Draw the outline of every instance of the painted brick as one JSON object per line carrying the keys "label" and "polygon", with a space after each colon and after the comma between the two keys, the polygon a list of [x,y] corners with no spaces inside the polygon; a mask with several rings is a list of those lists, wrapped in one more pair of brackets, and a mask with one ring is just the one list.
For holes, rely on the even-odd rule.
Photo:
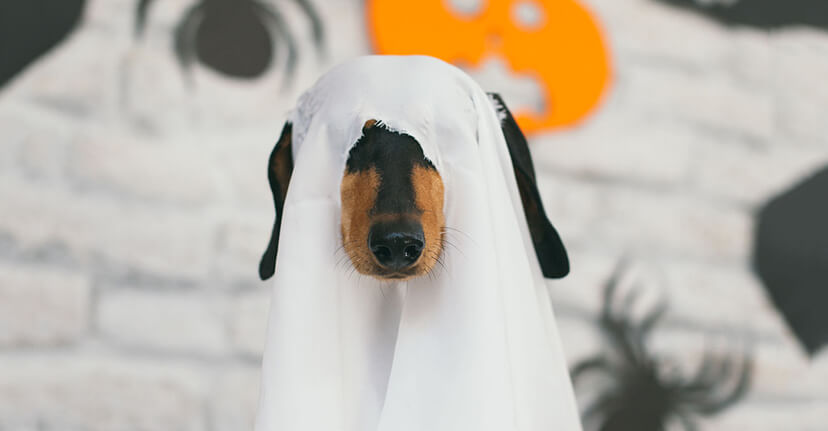
{"label": "painted brick", "polygon": [[704,422],[704,429],[714,431],[739,431],[743,430],[762,431],[775,431],[785,429],[795,429],[799,431],[823,431],[828,420],[828,402],[813,400],[800,401],[788,402],[782,401],[777,403],[771,402],[748,404],[737,406],[731,411],[726,412],[719,417]]}
{"label": "painted brick", "polygon": [[212,246],[213,229],[209,214],[198,212],[170,212],[136,204],[126,204],[80,194],[75,194],[53,187],[37,187],[14,178],[4,177],[0,184],[0,200],[4,202],[4,211],[0,211],[0,232],[7,234],[23,249],[34,250],[60,244],[83,261],[94,262],[101,258],[129,268],[173,278],[203,279],[206,275]]}
{"label": "painted brick", "polygon": [[273,214],[262,214],[255,217],[236,216],[220,225],[217,235],[217,254],[215,267],[218,279],[222,281],[222,286],[231,287],[241,285],[261,287],[265,285],[258,277],[258,265],[262,255],[269,241],[273,222]]}
{"label": "painted brick", "polygon": [[603,213],[606,201],[607,190],[599,185],[559,175],[554,174],[548,170],[538,170],[537,177],[539,191],[549,218],[558,231],[567,246],[587,241],[594,235],[592,231]]}
{"label": "painted brick", "polygon": [[828,89],[818,84],[828,72],[828,35],[820,31],[805,29],[790,29],[779,34],[773,41],[772,47],[774,60],[772,88],[776,97],[778,125],[781,135],[775,138],[790,145],[791,138],[798,138],[804,142],[824,146],[828,143],[828,124],[825,120],[825,107],[828,102]]}
{"label": "painted brick", "polygon": [[749,246],[752,224],[749,214],[739,210],[715,204],[696,197],[663,191],[643,192],[620,188],[607,194],[604,211],[596,223],[590,243],[594,247],[604,248],[611,247],[651,257],[667,253],[672,255],[723,261],[740,261],[746,258]]}
{"label": "painted brick", "polygon": [[253,429],[259,394],[259,382],[260,374],[257,367],[235,367],[220,374],[214,383],[213,397],[210,406],[210,412],[212,427],[216,430],[248,430]]}
{"label": "painted brick", "polygon": [[89,279],[81,274],[38,266],[1,264],[0,269],[0,346],[44,346],[74,342],[83,337],[87,330],[90,305],[91,288]]}
{"label": "painted brick", "polygon": [[61,48],[38,60],[36,67],[30,67],[25,74],[19,76],[11,87],[4,91],[4,98],[23,100],[51,111],[77,120],[93,118],[98,121],[111,118],[118,111],[118,73],[119,57],[127,42],[111,38],[107,32],[93,26],[81,27],[63,42]]}
{"label": "painted brick", "polygon": [[[371,51],[364,30],[362,1],[350,0],[317,5],[328,29],[327,56],[317,56],[305,38],[308,22],[293,1],[282,5],[302,55],[293,80],[286,88],[281,60],[260,80],[234,81],[197,65],[189,75],[181,70],[174,55],[172,32],[193,0],[154,2],[144,38],[133,40],[134,0],[87,0],[86,26],[0,92],[0,253],[13,262],[0,265],[0,430],[249,430],[258,395],[258,360],[265,338],[270,285],[257,280],[256,267],[270,231],[273,213],[263,167],[295,98],[332,64]],[[824,108],[828,102],[828,33],[796,27],[772,32],[722,25],[653,0],[582,0],[603,24],[614,66],[612,85],[600,107],[576,129],[551,131],[531,143],[545,207],[571,253],[572,274],[548,284],[569,363],[590,355],[606,345],[594,325],[604,283],[621,257],[630,256],[643,267],[643,283],[664,290],[672,302],[671,313],[653,337],[653,346],[692,372],[704,348],[735,344],[741,336],[752,338],[758,365],[754,389],[744,403],[701,426],[711,430],[822,430],[826,421],[827,355],[805,358],[748,268],[753,208],[828,160]]]}
{"label": "painted brick", "polygon": [[828,147],[806,148],[783,144],[761,147],[751,147],[732,142],[711,139],[698,144],[699,154],[697,158],[696,182],[703,194],[722,198],[754,207],[760,205],[780,192],[798,182],[810,172],[814,172],[828,164]]}
{"label": "painted brick", "polygon": [[625,91],[630,98],[630,108],[654,122],[660,121],[685,123],[757,140],[768,140],[774,131],[774,109],[771,94],[765,90],[746,87],[729,77],[712,74],[700,74],[652,68],[641,65],[633,65],[627,70]]}
{"label": "painted brick", "polygon": [[5,429],[55,429],[100,431],[123,430],[163,430],[204,431],[208,429],[203,410],[206,404],[207,378],[191,363],[160,363],[123,358],[85,355],[74,356],[61,354],[0,358],[0,428]]}
{"label": "painted brick", "polygon": [[669,184],[679,183],[688,177],[691,159],[691,151],[699,137],[690,130],[647,124],[642,120],[631,121],[627,118],[612,120],[603,118],[586,128],[546,135],[533,142],[533,159],[538,170],[561,172],[576,176],[606,180],[620,180]]}
{"label": "painted brick", "polygon": [[[616,55],[649,60],[655,64],[677,65],[686,68],[710,68],[719,66],[722,59],[727,56],[730,40],[726,31],[714,23],[693,14],[678,12],[674,9],[650,0],[634,0],[621,3],[610,0],[592,0],[585,3],[594,5],[593,9],[606,28]],[[688,38],[687,34],[692,34],[693,38]]]}
{"label": "painted brick", "polygon": [[96,327],[101,334],[113,343],[135,349],[147,349],[155,351],[217,355],[225,351],[227,340],[225,319],[226,312],[221,298],[211,297],[205,292],[188,292],[184,293],[130,290],[124,289],[107,289],[101,292],[96,317]]}
{"label": "painted brick", "polygon": [[202,205],[212,200],[215,191],[214,174],[216,167],[195,143],[181,145],[175,142],[153,141],[124,138],[122,133],[98,129],[85,133],[76,139],[71,148],[68,163],[68,172],[72,179],[86,188],[109,191],[122,195],[131,195],[145,199],[155,199],[181,205]]}
{"label": "painted brick", "polygon": [[677,318],[713,328],[719,327],[739,330],[779,340],[789,338],[783,321],[766,294],[761,282],[747,268],[727,267],[683,262],[663,265],[664,281],[669,288],[669,296],[673,315]]}
{"label": "painted brick", "polygon": [[256,133],[249,133],[239,136],[216,136],[207,141],[215,155],[220,171],[226,175],[227,187],[225,191],[225,199],[240,208],[247,208],[257,211],[265,211],[269,213],[273,211],[272,197],[267,178],[267,166],[269,157],[283,126],[283,120],[279,118],[270,122],[268,128],[264,128]]}
{"label": "painted brick", "polygon": [[233,313],[231,317],[231,323],[230,334],[234,348],[242,353],[258,358],[263,352],[266,336],[271,289],[269,282],[267,286],[242,295],[237,298],[233,307]]}

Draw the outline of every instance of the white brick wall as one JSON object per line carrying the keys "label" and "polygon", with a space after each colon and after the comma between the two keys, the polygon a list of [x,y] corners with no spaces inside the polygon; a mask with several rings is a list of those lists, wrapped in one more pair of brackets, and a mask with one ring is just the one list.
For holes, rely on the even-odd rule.
{"label": "white brick wall", "polygon": [[186,292],[171,291],[167,289],[160,292],[151,290],[132,290],[106,287],[100,290],[95,319],[96,329],[104,339],[114,344],[131,349],[141,349],[164,352],[187,353],[208,356],[217,355],[227,350],[227,331],[225,327],[226,298],[214,296],[202,291]]}
{"label": "white brick wall", "polygon": [[72,343],[78,341],[88,329],[91,297],[91,284],[88,277],[80,273],[36,265],[15,265],[3,264],[0,268],[0,346],[11,347],[48,346]]}
{"label": "white brick wall", "polygon": [[0,359],[0,426],[4,429],[124,430],[206,430],[207,419],[204,413],[207,398],[210,393],[203,371],[194,365],[174,361],[142,360],[125,356],[113,357],[91,354],[39,354]]}
{"label": "white brick wall", "polygon": [[[172,55],[170,32],[190,0],[157,1],[143,41],[132,41],[132,0],[89,0],[85,27],[0,92],[0,430],[249,430],[258,397],[258,374],[270,291],[255,273],[272,225],[272,206],[265,176],[265,162],[295,96],[333,63],[368,51],[359,0],[324,1],[323,13],[329,34],[327,56],[320,58],[306,49],[292,87],[283,90],[279,71],[250,82],[229,81],[206,70],[196,70],[189,86]],[[602,343],[592,320],[600,305],[600,287],[622,256],[631,255],[642,266],[648,286],[664,288],[673,310],[654,338],[655,349],[680,358],[690,372],[710,337],[726,344],[741,336],[752,340],[757,357],[756,387],[744,404],[702,425],[709,430],[822,430],[828,419],[828,357],[805,358],[749,269],[753,214],[762,201],[828,163],[828,85],[828,33],[795,28],[769,33],[741,28],[727,29],[698,16],[679,12],[650,0],[584,0],[602,20],[612,48],[615,77],[602,107],[580,128],[535,136],[532,148],[543,198],[572,255],[573,275],[549,285],[568,356],[573,361],[595,353]],[[284,1],[295,34],[304,34],[301,12]]]}

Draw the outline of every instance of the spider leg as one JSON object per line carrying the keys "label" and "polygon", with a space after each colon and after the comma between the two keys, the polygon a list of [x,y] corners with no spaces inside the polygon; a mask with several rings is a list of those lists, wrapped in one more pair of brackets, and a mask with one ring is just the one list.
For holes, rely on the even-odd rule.
{"label": "spider leg", "polygon": [[695,374],[691,380],[692,382],[707,381],[708,379],[708,375],[710,375],[715,366],[716,359],[709,350],[705,350],[705,352],[701,362]]}
{"label": "spider leg", "polygon": [[576,380],[584,374],[595,371],[604,371],[613,372],[614,367],[610,360],[604,357],[594,357],[577,363],[570,373],[572,380]]}
{"label": "spider leg", "polygon": [[323,47],[324,37],[324,28],[320,17],[314,6],[313,6],[309,0],[295,0],[305,13],[310,21],[312,30],[312,35],[315,45],[319,48]]}
{"label": "spider leg", "polygon": [[732,405],[741,399],[747,392],[750,386],[754,363],[752,358],[748,353],[744,353],[740,362],[740,368],[736,379],[733,383],[732,387],[728,388],[728,380],[724,378],[720,381],[721,385],[713,386],[711,391],[706,394],[706,396],[692,400],[689,404],[691,408],[703,415],[713,415],[719,413]]}
{"label": "spider leg", "polygon": [[257,1],[252,2],[271,22],[274,29],[277,34],[277,41],[279,38],[283,39],[287,48],[287,54],[285,62],[285,69],[286,73],[285,80],[285,85],[291,80],[297,64],[298,50],[294,39],[290,32],[283,15],[276,9],[267,4]]}
{"label": "spider leg", "polygon": [[617,346],[626,360],[633,364],[645,365],[651,361],[648,356],[646,345],[646,339],[652,327],[662,316],[666,310],[666,304],[662,303],[645,316],[642,323],[637,324],[632,321],[632,310],[640,295],[640,288],[634,287],[623,299],[616,313],[603,322],[606,329],[616,341]]}
{"label": "spider leg", "polygon": [[658,301],[643,317],[639,323],[630,323],[632,338],[631,343],[637,356],[638,360],[642,362],[649,361],[646,346],[646,339],[657,323],[661,320],[668,310],[668,302],[663,295]]}
{"label": "spider leg", "polygon": [[623,299],[621,305],[617,304],[618,300],[616,297],[622,275],[626,270],[628,265],[626,261],[622,261],[616,268],[606,283],[604,288],[603,303],[600,321],[602,328],[609,339],[621,352],[621,356],[631,362],[635,362],[636,356],[633,351],[630,341],[629,332],[630,327],[629,322],[628,309],[631,308],[631,304],[637,295],[636,290],[629,294]]}
{"label": "spider leg", "polygon": [[647,314],[637,326],[639,331],[643,334],[649,333],[658,321],[662,319],[668,309],[668,305],[666,299],[662,298]]}
{"label": "spider leg", "polygon": [[135,29],[136,37],[140,37],[142,35],[145,28],[148,12],[149,7],[154,0],[139,0],[136,7],[135,24]]}
{"label": "spider leg", "polygon": [[602,323],[606,336],[618,352],[618,356],[627,363],[632,364],[638,363],[639,356],[636,352],[636,348],[634,347],[635,341],[633,341],[634,335],[630,333],[629,327],[622,322],[614,321],[607,321]]}
{"label": "spider leg", "polygon": [[193,6],[186,12],[184,18],[175,26],[175,41],[174,46],[175,52],[181,66],[185,71],[189,71],[194,59],[196,33],[204,17],[204,3],[200,2]]}
{"label": "spider leg", "polygon": [[694,379],[689,384],[684,387],[684,391],[691,397],[698,394],[704,394],[714,390],[719,385],[724,382],[734,366],[733,358],[725,356],[717,359],[708,352],[704,362]]}
{"label": "spider leg", "polygon": [[628,261],[624,258],[617,266],[606,282],[604,288],[602,314],[602,320],[616,320],[613,311],[614,297],[619,286],[622,275],[626,272],[629,265]]}
{"label": "spider leg", "polygon": [[604,394],[595,400],[583,411],[582,415],[583,421],[592,421],[606,416],[617,407],[618,401],[616,394],[612,392]]}
{"label": "spider leg", "polygon": [[[631,325],[627,332],[628,341],[630,354],[633,360],[641,364],[646,364],[652,361],[649,357],[646,346],[646,339],[648,335],[648,331],[640,325]],[[657,319],[659,316],[656,316],[656,321]]]}
{"label": "spider leg", "polygon": [[697,431],[698,427],[696,423],[690,416],[688,412],[681,410],[677,410],[674,415],[678,420],[680,424],[681,424],[685,431]]}
{"label": "spider leg", "polygon": [[678,393],[681,402],[690,406],[694,407],[712,394],[720,383],[720,379],[723,377],[718,370],[725,368],[722,364],[725,360],[710,357],[706,357],[702,365],[694,378],[680,386]]}
{"label": "spider leg", "polygon": [[647,356],[646,339],[654,326],[663,316],[667,310],[667,301],[663,298],[649,311],[645,314],[640,323],[633,322],[635,304],[638,303],[643,289],[638,284],[633,284],[623,297],[618,298],[618,291],[623,274],[627,271],[629,265],[626,259],[620,262],[605,285],[601,322],[610,338],[618,341],[618,346],[628,360],[635,363],[644,363],[648,361]]}

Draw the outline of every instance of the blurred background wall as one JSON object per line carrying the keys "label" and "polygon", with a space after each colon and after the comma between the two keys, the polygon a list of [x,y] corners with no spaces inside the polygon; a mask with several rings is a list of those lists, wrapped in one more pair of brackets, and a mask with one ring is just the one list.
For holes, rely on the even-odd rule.
{"label": "blurred background wall", "polygon": [[[318,0],[314,3],[324,26],[323,49],[314,47],[312,23],[300,2],[272,0],[273,7],[283,14],[296,45],[296,71],[287,79],[284,41],[275,46],[275,64],[258,78],[234,79],[194,62],[183,69],[173,49],[176,28],[194,0],[156,0],[149,9],[142,37],[135,38],[135,0],[86,0],[75,31],[0,87],[0,430],[250,430],[258,394],[258,378],[270,284],[258,281],[256,269],[272,224],[272,206],[265,175],[266,159],[294,100],[323,72],[344,59],[372,52],[362,0]],[[601,103],[576,126],[539,131],[530,138],[544,203],[570,251],[574,270],[568,278],[549,284],[568,355],[573,363],[596,352],[602,343],[595,324],[603,283],[621,258],[630,258],[640,270],[642,281],[666,292],[671,312],[655,333],[655,348],[692,366],[710,346],[721,349],[750,339],[756,363],[753,385],[746,399],[721,415],[701,422],[704,430],[824,430],[828,421],[828,353],[806,353],[769,299],[751,264],[757,212],[765,203],[828,164],[828,31],[797,25],[777,29],[728,23],[653,0],[581,0],[601,25],[613,71]],[[502,82],[493,70],[494,80],[516,105],[535,96],[521,83]]]}

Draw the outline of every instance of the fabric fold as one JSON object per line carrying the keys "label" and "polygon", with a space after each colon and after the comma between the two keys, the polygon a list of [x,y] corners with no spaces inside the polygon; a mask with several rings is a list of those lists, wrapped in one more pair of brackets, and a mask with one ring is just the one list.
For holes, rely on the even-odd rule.
{"label": "fabric fold", "polygon": [[[355,59],[332,70],[301,98],[292,116],[294,169],[286,199],[264,359],[256,431],[524,431],[580,431],[578,414],[549,299],[528,231],[508,152],[497,114],[485,92],[461,70],[431,57],[372,56]],[[381,282],[355,273],[341,250],[339,188],[348,152],[360,136],[362,123],[373,118],[415,138],[444,179],[447,242],[443,250],[442,263],[432,274],[396,284]]]}

